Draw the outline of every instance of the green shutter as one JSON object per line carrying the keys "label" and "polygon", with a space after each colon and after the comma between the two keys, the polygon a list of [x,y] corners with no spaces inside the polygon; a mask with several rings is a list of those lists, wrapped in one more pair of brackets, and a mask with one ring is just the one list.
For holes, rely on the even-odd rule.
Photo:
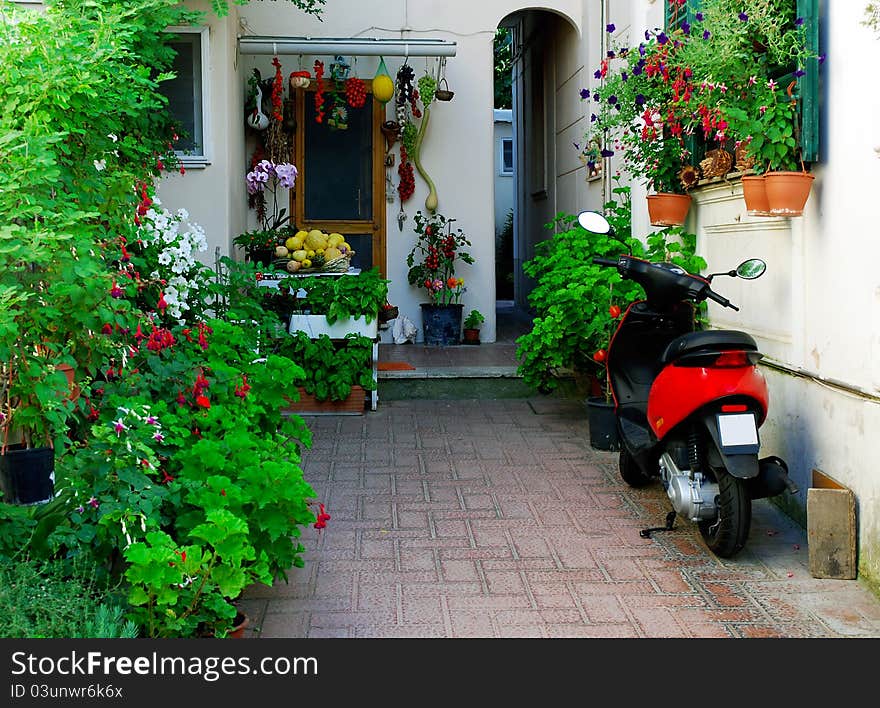
{"label": "green shutter", "polygon": [[[804,162],[816,162],[819,158],[819,64],[817,59],[810,59],[805,68],[806,74],[798,79],[798,91],[800,102],[801,147]],[[805,20],[808,50],[819,53],[819,0],[797,0],[797,15]]]}

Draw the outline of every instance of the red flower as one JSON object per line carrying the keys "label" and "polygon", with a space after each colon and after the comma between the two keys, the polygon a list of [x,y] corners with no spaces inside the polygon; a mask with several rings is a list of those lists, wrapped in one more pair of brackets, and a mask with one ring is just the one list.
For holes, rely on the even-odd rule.
{"label": "red flower", "polygon": [[205,395],[201,395],[196,398],[196,404],[206,409],[210,409],[210,401]]}
{"label": "red flower", "polygon": [[102,334],[107,335],[113,334],[112,333],[112,327],[109,323],[105,323],[102,328]]}

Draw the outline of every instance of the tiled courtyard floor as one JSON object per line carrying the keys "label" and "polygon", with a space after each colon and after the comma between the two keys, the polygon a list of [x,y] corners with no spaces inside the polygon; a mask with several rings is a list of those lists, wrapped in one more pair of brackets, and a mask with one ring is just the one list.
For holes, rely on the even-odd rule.
{"label": "tiled courtyard floor", "polygon": [[809,573],[806,533],[766,500],[757,501],[748,547],[733,560],[719,560],[705,549],[695,525],[679,520],[674,531],[641,539],[639,529],[662,525],[670,504],[659,484],[640,491],[627,487],[617,475],[616,454],[593,450],[589,445],[585,409],[576,401],[537,396],[528,400],[388,401],[362,416],[308,417],[315,444],[304,456],[304,473],[332,517],[325,529],[304,532],[305,567],[290,571],[289,582],[249,588],[242,604],[251,619],[249,637],[880,637],[880,601],[858,581],[814,579]]}

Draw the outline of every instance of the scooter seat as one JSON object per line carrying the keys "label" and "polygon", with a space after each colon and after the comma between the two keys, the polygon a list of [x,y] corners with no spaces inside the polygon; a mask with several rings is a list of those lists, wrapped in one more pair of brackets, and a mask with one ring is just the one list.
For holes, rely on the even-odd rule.
{"label": "scooter seat", "polygon": [[757,351],[757,344],[751,336],[744,332],[733,330],[707,330],[687,333],[678,337],[670,342],[661,356],[661,364],[665,365],[688,353],[704,351],[715,351],[736,350]]}

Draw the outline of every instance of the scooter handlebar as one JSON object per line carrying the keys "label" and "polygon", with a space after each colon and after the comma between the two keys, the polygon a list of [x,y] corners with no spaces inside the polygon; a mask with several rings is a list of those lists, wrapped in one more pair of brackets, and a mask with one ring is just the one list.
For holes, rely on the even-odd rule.
{"label": "scooter handlebar", "polygon": [[706,297],[712,300],[725,307],[728,307],[738,312],[739,308],[731,304],[729,300],[719,295],[710,289],[708,287],[706,290]]}

